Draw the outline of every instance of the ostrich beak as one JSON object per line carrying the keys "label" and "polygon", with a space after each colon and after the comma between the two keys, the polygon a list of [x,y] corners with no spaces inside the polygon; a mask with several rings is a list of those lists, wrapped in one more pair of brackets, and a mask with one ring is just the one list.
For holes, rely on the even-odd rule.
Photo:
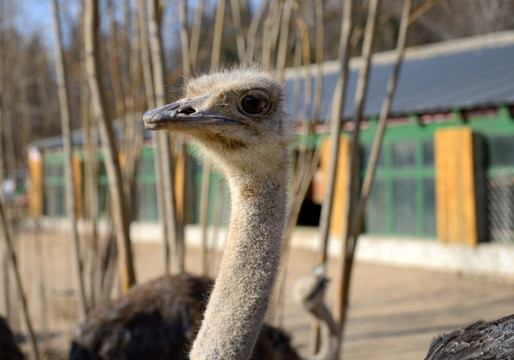
{"label": "ostrich beak", "polygon": [[153,130],[166,129],[177,129],[184,126],[203,125],[218,125],[230,123],[241,124],[241,120],[230,117],[220,114],[218,109],[211,107],[211,93],[206,94],[192,99],[182,99],[153,110],[147,111],[143,116],[143,121],[146,129]]}

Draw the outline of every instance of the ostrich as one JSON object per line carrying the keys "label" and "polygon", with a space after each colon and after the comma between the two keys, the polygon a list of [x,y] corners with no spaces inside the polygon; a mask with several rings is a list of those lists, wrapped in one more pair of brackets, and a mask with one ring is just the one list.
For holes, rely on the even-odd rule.
{"label": "ostrich", "polygon": [[509,360],[514,359],[514,314],[490,322],[480,321],[474,323],[466,327],[455,330],[447,334],[443,334],[438,336],[433,339],[430,346],[425,360]]}
{"label": "ostrich", "polygon": [[256,69],[234,69],[201,76],[187,82],[183,99],[146,113],[143,118],[146,129],[174,131],[181,133],[198,147],[204,158],[212,163],[226,178],[230,187],[232,207],[227,242],[216,281],[205,312],[203,321],[190,353],[191,359],[227,359],[240,360],[249,359],[265,314],[279,263],[282,235],[285,222],[287,196],[288,146],[291,139],[292,125],[284,113],[284,87],[274,76]]}
{"label": "ostrich", "polygon": [[[187,359],[187,353],[198,330],[213,283],[210,279],[188,274],[182,274],[171,276],[163,276],[154,280],[134,287],[118,299],[106,306],[95,309],[88,317],[87,321],[77,328],[69,358],[71,360],[116,359],[158,360]],[[322,320],[323,337],[321,350],[313,359],[317,360],[333,358],[338,329],[323,302],[323,293],[327,282],[323,273],[315,272],[299,279],[295,284],[294,298],[315,316]],[[279,330],[263,323],[251,359],[254,360],[297,360],[301,359],[291,346],[289,337]]]}
{"label": "ostrich", "polygon": [[[183,284],[175,288],[194,294],[195,306],[178,310],[179,304],[171,302],[169,311],[186,312],[176,316],[179,326],[170,330],[185,335],[189,340],[196,331],[195,326],[203,311],[203,319],[189,356],[192,359],[222,359],[241,360],[249,358],[257,341],[254,353],[255,358],[267,347],[285,346],[283,353],[290,353],[290,344],[282,345],[285,335],[262,324],[279,264],[282,235],[285,223],[288,162],[287,146],[292,138],[292,124],[284,114],[284,86],[273,74],[254,68],[221,71],[186,81],[184,99],[145,113],[143,120],[147,129],[179,132],[198,146],[200,154],[224,175],[230,185],[232,206],[227,242],[216,281],[204,312],[207,285],[197,278],[183,274]],[[123,317],[122,311],[131,311],[131,298],[145,297],[151,287],[160,287],[160,281],[136,288],[119,301],[126,306],[97,314],[100,322],[112,317]],[[298,287],[297,293],[302,294],[302,289],[311,299],[303,303],[309,304],[311,313],[324,316],[330,315],[324,310],[319,310],[316,304],[323,286],[311,280],[315,288],[309,291],[309,286]],[[81,348],[92,348],[87,336],[94,337],[94,331],[87,331],[86,324],[76,338],[70,359],[84,359],[73,355]],[[288,359],[285,355],[269,355],[269,351],[262,358]],[[152,332],[151,338],[164,342],[169,341]],[[116,338],[120,343],[130,342],[130,338]],[[328,334],[338,328],[327,324]],[[181,355],[188,351],[180,344]],[[265,338],[275,340],[272,346]],[[169,282],[171,278],[159,280]],[[163,302],[162,298],[152,301]],[[170,324],[160,324],[166,328]],[[330,356],[330,351],[322,350]],[[299,358],[295,353],[291,358]]]}
{"label": "ostrich", "polygon": [[13,334],[5,319],[2,317],[0,317],[0,359],[7,360],[20,360],[24,359],[24,357],[18,346],[16,342]]}

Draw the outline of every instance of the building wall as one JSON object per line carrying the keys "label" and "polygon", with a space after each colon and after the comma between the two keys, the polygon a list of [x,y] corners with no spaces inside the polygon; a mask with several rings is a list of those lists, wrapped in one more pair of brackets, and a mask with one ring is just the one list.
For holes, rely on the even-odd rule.
{"label": "building wall", "polygon": [[[376,173],[375,182],[366,208],[365,231],[369,236],[400,237],[447,241],[442,218],[445,201],[453,202],[453,207],[447,207],[445,218],[455,224],[465,224],[474,216],[473,224],[467,226],[475,230],[475,235],[452,235],[450,242],[464,243],[470,245],[483,241],[514,243],[514,118],[507,107],[472,113],[455,112],[448,114],[413,116],[391,120],[386,131]],[[61,152],[44,152],[41,181],[36,178],[32,181],[40,183],[42,210],[45,216],[65,216],[63,159]],[[152,147],[143,148],[136,178],[136,219],[142,221],[157,221],[157,211],[155,185],[155,172]],[[216,174],[211,174],[210,201],[210,222],[225,223],[229,212],[229,195],[224,184]],[[332,231],[335,237],[343,230],[344,192],[344,176],[338,180]],[[361,133],[361,177],[365,175],[366,162],[375,133],[376,119],[371,119]],[[198,221],[201,168],[199,162],[195,161],[191,165],[192,179],[188,186],[192,187],[193,223]],[[100,215],[105,211],[108,189],[105,169],[101,162],[98,182]],[[449,168],[444,175],[441,165],[437,165],[436,158],[445,159],[455,158],[458,152],[462,162],[469,159],[467,171]],[[470,135],[471,142],[459,144],[459,137],[449,137],[435,146],[437,135],[456,130]],[[349,156],[349,151],[342,151],[341,167],[338,171],[341,177],[347,172],[344,158]],[[322,163],[327,163],[328,152],[324,152]],[[451,187],[444,192],[438,191],[443,189],[441,183]],[[80,163],[74,163],[77,172],[81,168]],[[472,186],[468,190],[460,192],[465,186]],[[342,141],[343,146],[348,146],[348,141]],[[76,184],[85,184],[77,179]],[[437,178],[439,172],[443,180]]]}

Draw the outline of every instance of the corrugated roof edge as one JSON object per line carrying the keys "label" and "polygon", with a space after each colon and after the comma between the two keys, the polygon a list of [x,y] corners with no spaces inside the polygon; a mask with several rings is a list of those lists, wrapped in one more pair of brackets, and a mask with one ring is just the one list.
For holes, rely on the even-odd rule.
{"label": "corrugated roof edge", "polygon": [[[434,57],[444,55],[449,55],[462,52],[487,48],[493,48],[506,46],[514,44],[514,31],[504,31],[481,35],[442,42],[423,45],[410,47],[405,50],[404,61]],[[393,50],[373,54],[372,61],[373,64],[389,64],[394,62],[396,58],[396,52]],[[323,62],[323,73],[334,73],[339,71],[339,60]],[[299,68],[286,68],[285,73],[285,79],[293,78],[298,76],[297,71],[306,68],[303,66]],[[352,57],[349,64],[351,69],[355,69],[361,66],[363,60],[362,57]],[[316,64],[310,64],[311,70],[315,71]]]}

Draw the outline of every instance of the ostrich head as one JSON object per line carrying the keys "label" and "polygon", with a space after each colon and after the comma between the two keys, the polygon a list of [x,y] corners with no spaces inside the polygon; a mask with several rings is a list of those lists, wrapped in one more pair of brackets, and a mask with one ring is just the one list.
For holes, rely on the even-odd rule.
{"label": "ostrich head", "polygon": [[148,112],[144,116],[145,128],[153,130],[165,129],[181,133],[200,147],[204,156],[216,166],[226,173],[242,173],[265,174],[275,170],[277,166],[283,166],[283,152],[276,149],[283,150],[290,139],[291,130],[284,112],[284,96],[282,84],[273,76],[263,71],[254,68],[223,71],[186,80],[183,99]]}
{"label": "ostrich head", "polygon": [[319,307],[323,305],[324,293],[329,280],[325,276],[325,271],[324,266],[317,266],[312,273],[300,277],[295,283],[293,291],[293,295],[296,302],[304,306],[304,308],[311,312],[315,311]]}

